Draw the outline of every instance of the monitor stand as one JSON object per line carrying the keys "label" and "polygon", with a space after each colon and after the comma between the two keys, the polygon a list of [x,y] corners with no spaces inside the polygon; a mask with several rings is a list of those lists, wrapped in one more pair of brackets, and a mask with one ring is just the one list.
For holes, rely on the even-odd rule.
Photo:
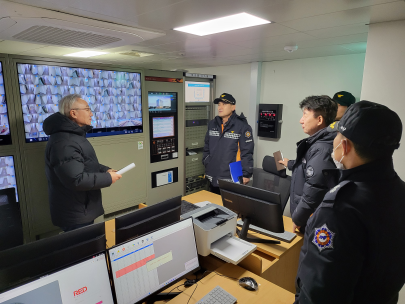
{"label": "monitor stand", "polygon": [[149,299],[144,303],[148,304],[152,304],[156,302],[157,301],[161,301],[168,300],[172,299],[181,293],[182,292],[171,292],[167,293],[161,293],[157,294]]}
{"label": "monitor stand", "polygon": [[237,234],[240,239],[250,242],[255,243],[261,243],[276,244],[280,244],[280,241],[271,240],[256,238],[248,238],[247,235],[249,229],[250,223],[250,219],[246,217],[244,218],[243,219],[243,225],[241,230],[240,232],[238,228],[237,230]]}

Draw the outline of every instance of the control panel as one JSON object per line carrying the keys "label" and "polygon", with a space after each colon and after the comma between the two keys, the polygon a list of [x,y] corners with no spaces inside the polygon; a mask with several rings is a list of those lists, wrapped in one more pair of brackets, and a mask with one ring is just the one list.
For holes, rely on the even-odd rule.
{"label": "control panel", "polygon": [[282,104],[259,104],[258,123],[258,136],[262,137],[275,138],[280,138],[281,134],[282,112]]}

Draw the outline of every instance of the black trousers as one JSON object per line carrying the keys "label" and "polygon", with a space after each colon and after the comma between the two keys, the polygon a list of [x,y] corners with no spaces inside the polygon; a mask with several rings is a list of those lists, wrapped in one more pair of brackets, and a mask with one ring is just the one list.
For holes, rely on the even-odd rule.
{"label": "black trousers", "polygon": [[218,187],[213,186],[211,182],[210,184],[209,189],[210,192],[220,195],[220,188]]}

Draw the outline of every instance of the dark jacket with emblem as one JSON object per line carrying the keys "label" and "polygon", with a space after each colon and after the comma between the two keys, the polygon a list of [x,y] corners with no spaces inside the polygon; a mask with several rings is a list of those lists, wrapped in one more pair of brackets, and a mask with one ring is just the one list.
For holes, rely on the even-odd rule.
{"label": "dark jacket with emblem", "polygon": [[253,170],[253,156],[254,146],[252,130],[243,113],[239,116],[234,112],[225,125],[222,133],[222,119],[218,116],[209,122],[207,132],[205,138],[205,142],[203,156],[203,163],[205,167],[205,175],[215,187],[218,187],[217,179],[231,179],[229,164],[236,161],[238,149],[239,147],[243,174],[244,177],[251,177]]}
{"label": "dark jacket with emblem", "polygon": [[296,304],[318,303],[339,304],[354,303],[358,304],[367,303],[390,304],[398,302],[398,294],[405,282],[405,261],[404,257],[405,247],[405,184],[394,171],[392,159],[388,158],[347,170],[328,170],[323,172],[331,185],[337,185],[326,194],[322,203],[308,222],[303,245],[300,255],[300,262],[296,282],[297,287]]}
{"label": "dark jacket with emblem", "polygon": [[90,131],[93,127],[89,126],[81,127],[65,116],[59,113],[55,113],[45,120],[43,126],[45,133],[50,136],[45,153],[45,171],[48,181],[48,191],[52,223],[57,226],[61,227],[65,227],[78,224],[84,224],[92,221],[96,218],[104,213],[100,189],[112,185],[111,175],[106,172],[109,168],[99,163],[95,152],[91,144],[86,138],[86,132]]}
{"label": "dark jacket with emblem", "polygon": [[297,158],[288,162],[288,169],[292,171],[292,178],[290,192],[290,209],[293,222],[298,226],[304,227],[308,219],[321,202],[328,189],[321,171],[327,169],[332,169],[336,168],[331,156],[333,149],[333,141],[336,136],[336,132],[330,132],[328,128],[324,128],[308,138],[304,139],[297,143]]}

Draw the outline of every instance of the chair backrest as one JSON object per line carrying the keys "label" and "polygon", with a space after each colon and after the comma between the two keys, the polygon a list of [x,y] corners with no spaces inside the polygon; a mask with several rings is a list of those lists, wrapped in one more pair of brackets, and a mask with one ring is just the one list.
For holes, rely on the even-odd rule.
{"label": "chair backrest", "polygon": [[275,162],[274,157],[270,156],[265,156],[262,165],[263,169],[257,168],[253,168],[253,187],[254,187],[274,192],[280,193],[282,208],[283,212],[288,201],[290,194],[291,177],[286,174],[286,169],[280,170],[282,171],[277,171]]}

